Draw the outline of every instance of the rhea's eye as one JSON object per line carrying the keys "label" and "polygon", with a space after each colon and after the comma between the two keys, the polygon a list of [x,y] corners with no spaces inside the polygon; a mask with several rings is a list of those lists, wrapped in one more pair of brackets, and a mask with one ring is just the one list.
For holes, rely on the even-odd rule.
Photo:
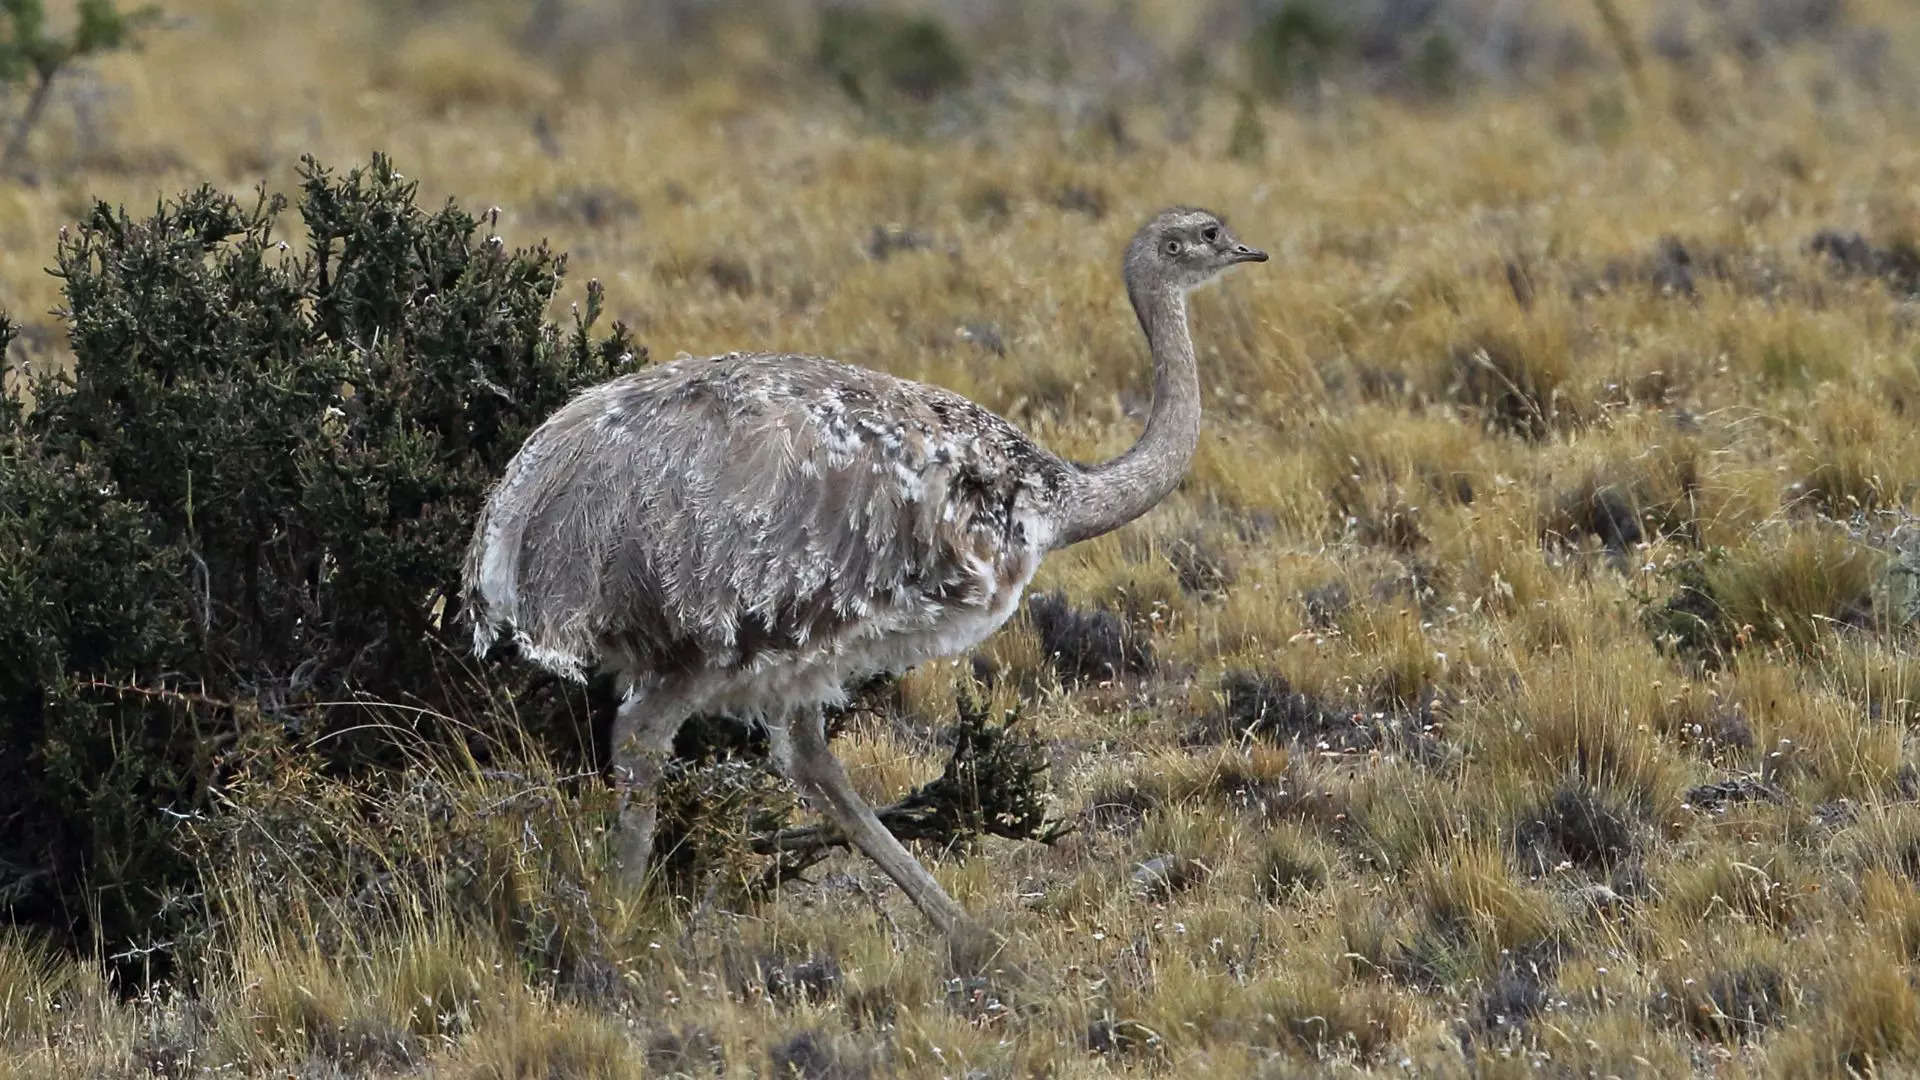
{"label": "rhea's eye", "polygon": [[1175,239],[1169,239],[1164,246],[1168,255],[1178,255],[1181,251],[1181,244],[1179,240]]}
{"label": "rhea's eye", "polygon": [[1215,226],[1208,226],[1202,232],[1202,237],[1205,242],[1209,244],[1215,243],[1218,239],[1219,235],[1219,229]]}

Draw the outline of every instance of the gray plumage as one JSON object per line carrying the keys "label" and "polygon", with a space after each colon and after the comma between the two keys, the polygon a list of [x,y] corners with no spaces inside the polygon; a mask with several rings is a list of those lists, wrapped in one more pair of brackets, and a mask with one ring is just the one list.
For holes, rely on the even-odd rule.
{"label": "gray plumage", "polygon": [[[513,462],[487,509],[467,569],[479,649],[508,632],[535,661],[575,677],[601,665],[643,681],[679,673],[763,673],[877,648],[876,639],[903,633],[934,633],[952,612],[989,609],[1039,539],[1028,528],[1057,504],[1073,468],[1030,442],[1004,420],[951,393],[815,356],[734,354],[708,359],[684,359],[612,381],[583,393],[542,427]],[[787,692],[750,677],[726,688],[720,707],[772,712],[789,703]]]}
{"label": "gray plumage", "polygon": [[779,767],[945,931],[963,922],[962,911],[878,823],[828,752],[819,714],[850,679],[965,651],[1007,620],[1047,551],[1112,529],[1152,507],[1179,481],[1198,441],[1199,391],[1186,319],[1185,292],[1236,262],[1264,260],[1206,211],[1176,208],[1149,221],[1128,247],[1125,281],[1155,359],[1155,401],[1145,434],[1131,450],[1103,466],[1078,467],[1045,450],[1004,419],[946,390],[813,356],[746,354],[679,360],[593,386],[562,408],[529,438],[486,503],[466,558],[465,599],[479,652],[509,637],[526,659],[575,679],[603,669],[619,676],[625,696],[615,727],[614,763],[631,799],[622,819],[622,863],[628,874],[643,875],[651,853],[655,787],[679,724],[698,711],[750,714],[766,724]]}

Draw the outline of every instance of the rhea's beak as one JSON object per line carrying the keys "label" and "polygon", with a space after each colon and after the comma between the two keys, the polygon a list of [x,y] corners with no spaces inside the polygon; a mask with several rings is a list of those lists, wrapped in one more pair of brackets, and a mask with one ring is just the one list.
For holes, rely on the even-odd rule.
{"label": "rhea's beak", "polygon": [[1228,254],[1233,263],[1252,262],[1263,262],[1268,260],[1269,256],[1263,251],[1248,246],[1244,244],[1236,244]]}

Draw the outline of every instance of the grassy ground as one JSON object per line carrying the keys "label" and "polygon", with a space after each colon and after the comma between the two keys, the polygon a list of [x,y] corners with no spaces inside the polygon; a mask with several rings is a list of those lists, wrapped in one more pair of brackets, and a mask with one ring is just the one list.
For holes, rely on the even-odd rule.
{"label": "grassy ground", "polygon": [[[554,240],[658,356],[756,347],[816,351],[954,387],[1082,461],[1120,451],[1134,434],[1150,382],[1117,274],[1118,252],[1142,217],[1171,201],[1210,206],[1276,257],[1194,300],[1209,415],[1197,464],[1178,494],[1136,526],[1055,556],[1035,587],[1118,617],[1084,632],[1134,658],[1116,678],[1080,675],[1048,654],[1082,647],[1069,620],[1022,619],[988,643],[994,695],[1049,741],[1058,811],[1079,829],[1051,847],[996,842],[939,860],[940,878],[1011,943],[1000,955],[942,947],[866,864],[839,859],[765,904],[640,905],[612,890],[559,779],[422,765],[456,800],[453,815],[505,852],[500,889],[585,881],[578,917],[554,922],[595,941],[590,972],[528,971],[494,928],[448,919],[432,897],[342,943],[336,896],[264,896],[248,862],[209,867],[224,943],[183,988],[118,1002],[87,967],[0,937],[0,1075],[554,1076],[1477,1075],[1817,1076],[1920,1068],[1920,820],[1910,507],[1920,483],[1920,115],[1911,9],[1892,0],[1843,4],[1839,28],[1745,55],[1686,4],[1566,5],[1563,21],[1591,44],[1583,61],[1423,102],[1349,85],[1257,106],[1217,86],[1187,92],[1094,79],[1092,92],[1002,73],[957,104],[853,106],[774,33],[730,26],[677,55],[652,16],[573,21],[559,40],[533,44],[507,9],[178,1],[172,27],[73,82],[33,144],[37,176],[0,183],[0,303],[27,319],[26,358],[58,363],[51,239],[94,196],[139,206],[198,182],[286,187],[298,153],[344,164],[383,148],[428,191],[499,208],[509,241]],[[962,664],[918,670],[840,740],[857,782],[880,800],[932,775]],[[1637,43],[1692,10],[1693,55],[1624,66],[1603,15],[1616,10]],[[1151,41],[1185,41],[1205,23],[1173,3],[1142,5]],[[316,786],[288,797],[323,823],[340,809]],[[1230,72],[1238,45],[1199,39]]]}

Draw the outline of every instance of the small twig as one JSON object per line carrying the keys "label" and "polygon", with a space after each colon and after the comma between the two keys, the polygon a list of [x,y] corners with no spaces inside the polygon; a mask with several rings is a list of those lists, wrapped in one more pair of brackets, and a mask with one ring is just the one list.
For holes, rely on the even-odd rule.
{"label": "small twig", "polygon": [[761,856],[799,853],[809,853],[847,846],[847,839],[831,826],[815,825],[782,829],[775,832],[754,837],[752,842],[753,852]]}
{"label": "small twig", "polygon": [[230,710],[237,710],[241,707],[235,703],[213,697],[203,692],[181,690],[163,686],[150,686],[129,682],[114,682],[96,678],[82,680],[78,685],[91,689],[105,690],[123,694],[130,694],[187,705],[200,705]]}

